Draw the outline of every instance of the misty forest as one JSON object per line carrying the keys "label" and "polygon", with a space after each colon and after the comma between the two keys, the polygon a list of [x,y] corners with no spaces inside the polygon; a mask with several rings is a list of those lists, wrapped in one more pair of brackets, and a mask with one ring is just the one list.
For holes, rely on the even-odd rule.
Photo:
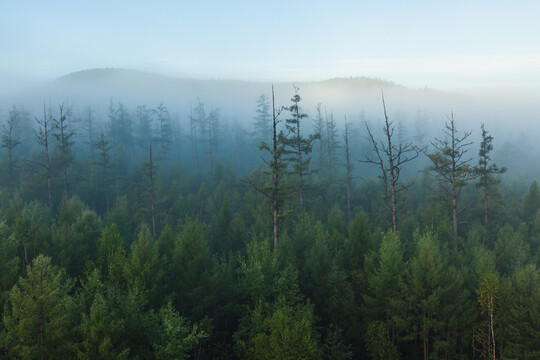
{"label": "misty forest", "polygon": [[362,112],[362,95],[349,90],[347,96],[358,104],[358,112],[328,104],[305,84],[266,86],[259,92],[242,92],[242,117],[197,90],[180,106],[171,98],[124,100],[120,94],[103,101],[42,97],[26,103],[1,103],[0,204],[0,358],[44,359],[540,359],[540,190],[535,178],[534,149],[487,122],[464,121],[464,109],[449,106],[428,112],[407,100],[374,80],[369,90],[377,105]]}

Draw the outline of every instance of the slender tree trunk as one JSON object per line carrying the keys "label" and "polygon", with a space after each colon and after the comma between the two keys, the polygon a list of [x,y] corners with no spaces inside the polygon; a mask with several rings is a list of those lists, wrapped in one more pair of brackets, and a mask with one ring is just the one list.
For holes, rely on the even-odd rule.
{"label": "slender tree trunk", "polygon": [[[488,195],[489,197],[488,188],[487,176],[485,176],[484,181],[484,221],[487,226],[488,220]],[[487,159],[485,159],[484,162],[484,174],[487,174]]]}
{"label": "slender tree trunk", "polygon": [[302,150],[300,132],[300,121],[298,104],[297,103],[296,110],[296,114],[297,122],[296,131],[298,155],[299,177],[299,190],[300,204],[300,208],[303,209],[303,175],[302,158],[301,153],[302,155]]}
{"label": "slender tree trunk", "polygon": [[393,230],[396,233],[398,229],[397,210],[396,187],[396,176],[397,178],[396,170],[397,172],[396,166],[394,163],[394,158],[392,141],[391,137],[392,137],[393,130],[390,126],[386,110],[384,96],[382,96],[383,107],[385,119],[385,131],[387,138],[387,143],[388,149],[387,153],[389,162],[390,182],[391,202],[391,214]]}
{"label": "slender tree trunk", "polygon": [[49,131],[47,117],[45,109],[45,104],[44,106],[44,120],[43,127],[44,131],[43,138],[43,145],[45,150],[46,160],[47,181],[48,193],[48,201],[50,221],[53,222],[53,216],[52,193],[52,187],[51,180],[52,182],[51,166],[49,152]]}
{"label": "slender tree trunk", "polygon": [[458,222],[457,205],[456,182],[456,160],[455,137],[455,127],[453,121],[451,124],[452,160],[452,176],[451,174],[452,182],[452,214],[454,235],[455,245],[456,251],[458,248],[457,242],[458,236]]}
{"label": "slender tree trunk", "polygon": [[274,89],[272,85],[272,99],[273,121],[273,167],[272,165],[273,179],[272,199],[273,207],[273,226],[274,246],[274,250],[277,251],[279,239],[279,210],[278,191],[279,181],[278,172],[279,170],[278,165],[279,158],[277,142],[277,123],[275,107],[275,102]]}
{"label": "slender tree trunk", "polygon": [[352,166],[350,160],[349,138],[348,129],[348,125],[345,118],[345,144],[346,166],[346,175],[347,197],[347,209],[348,223],[350,226],[351,218],[351,194],[352,172]]}
{"label": "slender tree trunk", "polygon": [[[39,304],[39,311],[40,317],[39,315],[40,323],[40,359],[43,360],[45,359],[44,354],[45,343],[44,330],[44,317],[43,300],[41,297]],[[40,298],[43,294],[43,270],[41,267],[40,272]]]}
{"label": "slender tree trunk", "polygon": [[156,233],[155,214],[155,201],[154,197],[153,180],[153,170],[152,149],[152,145],[150,144],[149,156],[150,160],[149,167],[150,189],[151,205],[151,210],[152,222],[153,234],[154,238],[156,237]]}

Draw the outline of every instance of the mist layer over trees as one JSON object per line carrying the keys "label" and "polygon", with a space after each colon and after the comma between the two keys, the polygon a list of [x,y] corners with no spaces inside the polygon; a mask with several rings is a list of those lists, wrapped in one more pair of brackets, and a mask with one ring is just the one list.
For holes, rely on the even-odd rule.
{"label": "mist layer over trees", "polygon": [[63,358],[102,359],[536,359],[540,357],[540,191],[534,177],[538,169],[526,170],[525,144],[499,138],[488,123],[475,125],[461,120],[459,108],[436,115],[445,121],[435,123],[421,110],[403,113],[392,93],[376,91],[378,116],[326,106],[324,98],[313,98],[301,88],[279,86],[245,96],[244,117],[235,116],[197,94],[180,110],[172,100],[127,103],[115,98],[102,102],[45,101],[28,105],[11,105],[2,112],[0,199],[0,357],[30,359]]}

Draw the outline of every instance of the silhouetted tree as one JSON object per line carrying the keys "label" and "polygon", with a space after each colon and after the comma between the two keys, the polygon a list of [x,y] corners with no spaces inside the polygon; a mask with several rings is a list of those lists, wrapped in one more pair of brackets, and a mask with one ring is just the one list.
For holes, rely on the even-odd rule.
{"label": "silhouetted tree", "polygon": [[8,120],[2,127],[1,143],[0,146],[1,147],[6,149],[6,153],[8,165],[9,186],[12,192],[14,190],[17,167],[16,163],[16,159],[14,155],[14,149],[22,142],[15,136],[14,129],[16,125],[16,118],[11,110],[10,112]]}
{"label": "silhouetted tree", "polygon": [[293,104],[287,108],[290,111],[292,118],[286,120],[286,127],[290,136],[287,139],[287,144],[292,150],[289,151],[294,157],[290,159],[294,164],[294,171],[298,176],[298,190],[301,210],[304,206],[304,200],[305,176],[308,172],[310,158],[306,157],[302,158],[302,154],[307,155],[312,151],[312,144],[315,138],[312,134],[307,139],[301,135],[301,120],[307,118],[307,114],[301,112],[299,105],[300,101],[302,100],[298,93],[299,89],[295,87],[295,94],[291,99]]}
{"label": "silhouetted tree", "polygon": [[473,143],[466,141],[472,132],[465,132],[461,135],[458,135],[458,131],[455,126],[455,122],[452,113],[449,118],[450,123],[446,123],[443,131],[445,135],[445,139],[436,139],[431,143],[436,152],[427,155],[433,164],[427,168],[438,189],[434,190],[435,197],[448,206],[452,213],[454,236],[457,249],[458,225],[458,218],[462,211],[458,206],[458,200],[461,190],[471,176],[471,170],[469,165],[470,159],[465,159],[464,156],[468,151],[468,147]]}
{"label": "silhouetted tree", "polygon": [[[72,146],[73,148],[74,143],[71,139],[75,133],[68,129],[67,116],[64,112],[64,106],[63,104],[59,106],[60,115],[59,119],[54,119],[54,127],[57,131],[53,134],[56,140],[57,153],[56,160],[63,174],[64,193],[67,195],[68,191],[67,170],[73,161]],[[67,109],[67,113],[71,110]]]}
{"label": "silhouetted tree", "polygon": [[38,143],[43,149],[44,160],[36,162],[40,167],[44,169],[47,181],[48,199],[49,215],[51,223],[53,219],[52,189],[52,168],[50,152],[49,148],[51,139],[52,129],[52,125],[48,116],[45,109],[45,103],[43,109],[43,119],[34,118],[38,127],[35,133],[35,136]]}
{"label": "silhouetted tree", "polygon": [[384,189],[383,198],[385,204],[385,208],[389,215],[392,225],[393,232],[397,232],[399,227],[399,221],[400,209],[405,199],[408,190],[412,184],[411,182],[405,184],[399,181],[403,165],[417,158],[422,150],[411,144],[395,143],[394,134],[396,127],[393,122],[388,119],[384,97],[382,93],[382,100],[385,120],[383,128],[384,141],[377,142],[373,136],[366,121],[366,127],[377,158],[373,159],[369,157],[360,161],[367,163],[377,165],[380,169],[380,173],[379,178],[382,180]]}
{"label": "silhouetted tree", "polygon": [[497,175],[505,173],[507,169],[506,167],[498,168],[496,164],[490,163],[491,159],[490,153],[494,149],[492,144],[493,138],[485,129],[483,124],[481,125],[482,135],[482,140],[479,151],[479,160],[478,164],[474,169],[474,173],[478,178],[477,187],[482,188],[484,195],[484,223],[488,224],[488,200],[492,195],[495,190],[494,187],[500,183],[500,179]]}
{"label": "silhouetted tree", "polygon": [[281,111],[275,109],[275,102],[274,89],[272,85],[272,125],[273,133],[272,144],[267,144],[266,142],[262,142],[259,148],[270,155],[270,160],[264,160],[269,169],[262,172],[262,176],[271,176],[271,180],[263,179],[254,174],[245,179],[246,183],[266,197],[272,203],[273,225],[273,236],[274,250],[277,251],[279,240],[279,226],[284,216],[281,212],[285,199],[287,196],[289,185],[283,182],[283,177],[285,174],[286,166],[285,157],[286,153],[285,146],[285,136],[282,131],[278,132],[277,128],[280,121],[278,119]]}

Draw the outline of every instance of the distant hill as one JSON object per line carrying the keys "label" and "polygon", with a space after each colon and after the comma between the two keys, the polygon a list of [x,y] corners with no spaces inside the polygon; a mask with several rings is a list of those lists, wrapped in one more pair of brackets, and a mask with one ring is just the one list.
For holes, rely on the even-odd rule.
{"label": "distant hill", "polygon": [[[206,106],[220,108],[223,114],[234,119],[251,119],[254,113],[255,102],[262,92],[270,96],[272,83],[266,82],[255,82],[232,80],[203,80],[170,77],[139,71],[124,69],[106,68],[78,71],[61,77],[55,81],[11,98],[0,99],[1,103],[23,103],[32,108],[40,105],[45,101],[53,104],[62,102],[67,100],[77,106],[95,105],[105,110],[111,100],[123,102],[130,107],[143,104],[154,106],[162,101],[170,108],[182,114],[188,114],[191,106],[199,100],[204,102]],[[328,113],[334,111],[336,116],[348,115],[351,119],[363,112],[381,114],[381,89],[385,94],[389,111],[415,112],[421,109],[445,108],[449,109],[454,102],[454,96],[430,89],[410,89],[385,80],[361,77],[337,78],[322,81],[298,82],[285,82],[275,83],[276,106],[287,106],[294,93],[294,86],[300,88],[299,93],[303,100],[302,105],[306,112],[313,114],[317,103],[321,103]]]}

